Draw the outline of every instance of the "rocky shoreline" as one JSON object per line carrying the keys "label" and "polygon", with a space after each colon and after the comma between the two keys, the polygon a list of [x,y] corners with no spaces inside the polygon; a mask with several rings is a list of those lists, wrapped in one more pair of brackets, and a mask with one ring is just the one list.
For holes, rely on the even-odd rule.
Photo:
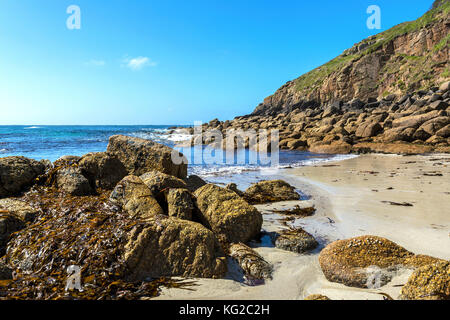
{"label": "rocky shoreline", "polygon": [[[450,153],[450,82],[445,82],[439,87],[432,87],[428,90],[421,90],[400,96],[392,94],[378,100],[374,98],[363,101],[357,98],[347,102],[337,100],[329,104],[321,105],[308,105],[294,106],[287,109],[280,109],[258,110],[247,116],[236,117],[234,120],[220,121],[216,119],[202,125],[202,136],[196,135],[194,128],[183,128],[193,135],[190,144],[210,144],[225,148],[227,134],[239,130],[268,131],[277,130],[279,134],[279,148],[283,150],[308,150],[315,153],[340,154],[355,153],[384,153],[415,154],[435,152],[440,153]],[[215,132],[221,133],[224,138],[221,146],[217,145],[214,135],[204,133]],[[253,148],[252,143],[248,139],[242,142],[244,148]]]}
{"label": "rocky shoreline", "polygon": [[[231,261],[237,265],[247,285],[263,285],[272,278],[273,266],[247,244],[251,241],[259,241],[265,234],[262,229],[263,215],[253,204],[294,200],[300,197],[293,186],[280,180],[258,182],[242,192],[232,184],[224,188],[207,183],[197,176],[187,176],[186,163],[176,165],[168,160],[173,149],[147,140],[123,136],[112,136],[106,152],[88,154],[82,157],[65,156],[53,163],[17,157],[0,158],[0,279],[0,299],[147,299],[157,296],[161,287],[176,288],[188,287],[192,282],[176,280],[172,277],[193,278],[224,278]],[[327,279],[347,285],[365,287],[374,270],[377,275],[397,266],[406,266],[417,270],[406,285],[402,297],[406,299],[449,299],[448,261],[427,256],[416,255],[386,239],[371,235],[329,244],[320,254],[321,267]],[[316,248],[318,244],[312,235],[299,228],[270,233],[271,241],[277,248],[301,255]],[[67,289],[70,266],[79,266],[82,290]],[[314,210],[298,210],[301,215],[312,215]],[[389,278],[375,279],[383,285]],[[358,270],[364,270],[365,279]]]}

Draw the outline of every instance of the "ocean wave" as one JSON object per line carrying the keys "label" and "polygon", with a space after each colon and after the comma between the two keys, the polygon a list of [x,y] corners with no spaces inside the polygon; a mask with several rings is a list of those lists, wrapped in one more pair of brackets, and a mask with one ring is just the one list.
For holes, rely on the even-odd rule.
{"label": "ocean wave", "polygon": [[43,127],[35,126],[32,126],[28,127],[23,128],[25,129],[40,129]]}
{"label": "ocean wave", "polygon": [[0,153],[4,153],[8,152],[8,149],[2,148],[4,149],[0,149]]}
{"label": "ocean wave", "polygon": [[248,164],[244,165],[219,165],[221,164],[206,167],[202,166],[190,166],[190,174],[195,174],[203,177],[207,177],[229,175],[240,174],[246,172],[257,171],[261,171],[262,174],[269,174],[275,170],[300,167],[305,166],[310,166],[328,162],[341,161],[351,159],[358,157],[358,155],[334,155],[327,158],[314,158],[301,160],[288,163],[280,163],[277,167],[265,166],[252,165]]}

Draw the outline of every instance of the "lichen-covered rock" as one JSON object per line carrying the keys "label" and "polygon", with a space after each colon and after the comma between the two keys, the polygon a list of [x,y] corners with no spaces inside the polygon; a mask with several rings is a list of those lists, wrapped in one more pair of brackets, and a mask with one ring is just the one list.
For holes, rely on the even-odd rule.
{"label": "lichen-covered rock", "polygon": [[22,220],[27,222],[29,221],[33,221],[35,217],[39,210],[32,207],[24,201],[18,199],[12,198],[5,198],[0,200],[0,211],[7,211],[18,217]]}
{"label": "lichen-covered rock", "polygon": [[421,267],[415,270],[401,290],[401,299],[410,300],[450,300],[450,262],[446,261],[442,261],[434,264],[429,264]]}
{"label": "lichen-covered rock", "polygon": [[17,156],[0,158],[0,198],[2,198],[17,195],[26,188],[32,185],[37,177],[43,173],[45,169],[44,163],[35,160]]}
{"label": "lichen-covered rock", "polygon": [[163,173],[158,171],[152,170],[140,176],[141,179],[147,186],[155,196],[165,189],[170,188],[187,188],[186,183],[182,180],[174,176]]}
{"label": "lichen-covered rock", "polygon": [[250,280],[258,280],[271,279],[272,275],[272,268],[270,264],[260,255],[254,250],[242,243],[236,243],[229,246],[229,254],[239,265],[243,271],[245,276]]}
{"label": "lichen-covered rock", "polygon": [[212,184],[208,184],[196,190],[194,194],[196,198],[197,207],[199,210],[199,218],[202,223],[213,231],[220,241],[227,243],[247,242],[256,236],[260,232],[262,224],[262,215],[256,208],[249,204],[242,198],[238,196],[235,192],[222,188]]}
{"label": "lichen-covered rock", "polygon": [[341,283],[348,286],[363,288],[377,287],[382,286],[390,281],[392,277],[392,271],[394,271],[399,267],[416,268],[429,263],[440,261],[440,260],[432,257],[421,255],[416,255],[402,247],[387,239],[375,236],[361,236],[344,240],[339,240],[330,244],[322,250],[319,256],[319,262],[322,270],[325,276],[329,281]]}
{"label": "lichen-covered rock", "polygon": [[311,250],[315,249],[318,245],[318,243],[312,235],[300,228],[296,229],[290,229],[282,231],[274,236],[274,243],[277,248],[298,253],[302,253]]}
{"label": "lichen-covered rock", "polygon": [[[181,153],[177,152],[170,148],[161,144],[148,140],[132,137],[120,135],[110,136],[107,151],[110,155],[115,155],[124,165],[130,174],[138,176],[152,170],[156,170],[183,179],[187,177],[187,160]],[[172,159],[172,152],[175,156],[179,163],[175,163]]]}
{"label": "lichen-covered rock", "polygon": [[176,189],[170,188],[166,193],[167,208],[167,212],[169,216],[175,217],[186,220],[192,220],[192,214],[194,209],[194,205],[192,200],[191,193],[186,189]]}
{"label": "lichen-covered rock", "polygon": [[257,183],[251,185],[244,193],[244,197],[249,203],[256,204],[292,200],[300,200],[300,195],[295,191],[295,187],[291,186],[286,182],[282,180],[271,180],[269,181],[261,181]]}
{"label": "lichen-covered rock", "polygon": [[153,196],[152,192],[150,190],[139,177],[131,175],[122,179],[116,186],[110,195],[110,199],[113,203],[117,204],[132,217],[135,218],[145,219],[157,215],[164,213],[161,207]]}
{"label": "lichen-covered rock", "polygon": [[332,300],[326,296],[319,294],[312,294],[308,296],[303,300]]}
{"label": "lichen-covered rock", "polygon": [[62,191],[71,195],[78,196],[83,196],[91,194],[93,191],[88,180],[82,173],[81,169],[72,165],[71,167],[64,167],[58,170],[56,174],[56,184],[58,188]]}
{"label": "lichen-covered rock", "polygon": [[19,230],[24,229],[25,225],[24,221],[14,214],[8,211],[4,210],[0,210],[0,257],[5,253],[5,249],[8,242],[11,234]]}
{"label": "lichen-covered rock", "polygon": [[4,263],[0,262],[0,280],[7,280],[12,279],[12,269],[11,269],[6,265]]}
{"label": "lichen-covered rock", "polygon": [[191,175],[185,179],[187,186],[188,189],[192,192],[194,192],[201,187],[207,184],[203,179],[196,175]]}
{"label": "lichen-covered rock", "polygon": [[127,175],[127,171],[121,161],[117,157],[110,155],[105,152],[98,152],[94,153],[89,153],[85,155],[79,160],[78,165],[82,172],[88,179],[92,187],[106,189],[106,190],[113,189],[118,182]]}
{"label": "lichen-covered rock", "polygon": [[127,280],[143,280],[149,278],[155,278],[163,276],[174,276],[215,278],[222,277],[226,271],[225,257],[221,256],[218,244],[212,232],[198,223],[165,216],[155,216],[143,225],[138,225],[131,231],[128,242],[125,246],[124,261],[128,269]]}

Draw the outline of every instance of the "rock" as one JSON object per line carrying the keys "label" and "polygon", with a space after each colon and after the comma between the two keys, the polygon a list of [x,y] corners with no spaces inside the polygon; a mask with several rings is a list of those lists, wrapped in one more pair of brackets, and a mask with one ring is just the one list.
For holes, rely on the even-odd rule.
{"label": "rock", "polygon": [[274,236],[274,243],[277,248],[298,253],[302,253],[311,250],[315,249],[318,245],[317,241],[315,240],[313,236],[302,229],[298,228],[299,229],[291,229],[282,231]]}
{"label": "rock", "polygon": [[404,248],[387,239],[375,236],[362,236],[349,239],[336,241],[330,244],[322,250],[319,256],[319,262],[322,270],[328,281],[341,283],[348,286],[363,288],[375,288],[383,286],[391,280],[393,272],[400,266],[412,268],[419,267],[425,264],[439,261],[439,259],[421,255],[415,255]]}
{"label": "rock", "polygon": [[226,263],[225,258],[221,256],[219,247],[212,232],[198,223],[165,216],[156,216],[146,221],[145,225],[138,225],[131,232],[128,242],[125,246],[124,261],[129,271],[126,276],[127,280],[140,281],[150,278],[158,278],[164,276],[174,276],[212,278],[222,277],[226,271]]}
{"label": "rock", "polygon": [[445,109],[449,106],[448,105],[446,102],[441,100],[438,100],[431,103],[430,103],[429,107],[434,110],[447,110]]}
{"label": "rock", "polygon": [[290,185],[286,182],[282,180],[269,180],[267,181],[261,181],[257,183],[251,185],[244,193],[244,197],[249,203],[256,204],[284,201],[293,200],[300,200],[300,195],[296,192],[294,187]]}
{"label": "rock", "polygon": [[192,220],[192,213],[194,209],[194,206],[190,192],[186,189],[176,189],[170,188],[166,193],[166,198],[168,209],[168,216],[174,217],[186,220]]}
{"label": "rock", "polygon": [[165,214],[162,209],[154,197],[151,191],[139,177],[131,175],[122,179],[115,187],[110,196],[110,200],[114,203],[120,206],[132,217],[138,219],[147,219],[157,215]]}
{"label": "rock", "polygon": [[450,81],[445,81],[447,82],[442,83],[439,88],[440,91],[445,92],[450,90]]}
{"label": "rock", "polygon": [[84,177],[80,168],[76,167],[63,167],[57,171],[56,178],[56,184],[58,188],[62,191],[71,195],[78,196],[83,196],[91,194],[93,191],[86,177]]}
{"label": "rock", "polygon": [[431,135],[433,135],[439,130],[449,124],[450,124],[450,117],[444,117],[437,117],[433,119],[429,120],[422,124],[422,125],[418,128],[423,130]]}
{"label": "rock", "polygon": [[[148,140],[120,135],[116,135],[111,137],[110,136],[107,152],[111,155],[115,155],[124,165],[130,174],[139,176],[149,171],[155,170],[183,179],[187,177],[187,160],[181,153],[177,152],[170,148],[161,144]],[[171,160],[173,155],[181,163],[175,163]]]}
{"label": "rock", "polygon": [[397,119],[395,119],[392,123],[393,128],[402,127],[410,127],[417,128],[422,124],[427,121],[432,119],[438,117],[442,111],[435,110],[430,112],[423,114],[407,116]]}
{"label": "rock", "polygon": [[36,215],[38,214],[39,210],[35,209],[25,202],[24,201],[12,198],[6,198],[4,199],[0,199],[0,211],[7,211],[12,214],[18,217],[25,222],[29,222],[34,220]]}
{"label": "rock", "polygon": [[1,262],[0,263],[0,281],[3,280],[9,280],[13,278],[12,272],[13,270],[8,267],[8,266]]}
{"label": "rock", "polygon": [[64,155],[56,160],[55,162],[64,162],[68,164],[69,165],[77,164],[81,158],[80,156],[68,155]]}
{"label": "rock", "polygon": [[234,192],[239,196],[242,197],[244,196],[244,192],[243,192],[236,187],[238,186],[234,183],[230,183],[225,186],[225,189],[230,190]]}
{"label": "rock", "polygon": [[23,157],[13,156],[15,157],[10,157],[0,158],[0,198],[2,198],[17,195],[26,188],[32,185],[38,176],[44,173],[45,165],[41,162]]}
{"label": "rock", "polygon": [[257,236],[261,230],[262,222],[262,217],[261,213],[234,192],[217,186],[212,184],[208,184],[195,191],[196,203],[199,210],[199,218],[202,224],[206,226],[213,231],[217,238],[223,243],[231,243],[246,242]]}
{"label": "rock", "polygon": [[337,106],[333,105],[324,110],[323,115],[322,113],[322,118],[325,118],[330,116],[333,115],[340,113],[340,109]]}
{"label": "rock", "polygon": [[140,176],[141,179],[147,186],[150,189],[154,196],[156,196],[165,189],[170,188],[187,188],[187,184],[182,180],[174,176],[166,174],[156,171],[152,170],[152,171],[147,172]]}
{"label": "rock", "polygon": [[187,187],[191,192],[194,192],[201,187],[207,184],[203,179],[196,175],[191,175],[184,181],[186,181]]}
{"label": "rock", "polygon": [[436,132],[436,135],[443,138],[449,138],[450,136],[450,124],[449,124],[444,127],[440,129]]}
{"label": "rock", "polygon": [[0,210],[0,257],[4,255],[6,246],[9,240],[10,235],[15,232],[24,228],[25,226],[24,221],[14,214],[8,211],[4,210]]}
{"label": "rock", "polygon": [[366,138],[375,136],[381,132],[382,128],[380,124],[376,122],[369,123],[365,122],[359,126],[358,127],[355,134],[357,137],[361,137]]}
{"label": "rock", "polygon": [[332,143],[328,144],[320,142],[311,145],[309,149],[310,152],[316,153],[339,154],[346,154],[352,151],[352,145],[346,142],[342,141],[333,141]]}
{"label": "rock", "polygon": [[319,294],[312,294],[310,295],[303,300],[332,300],[326,296]]}
{"label": "rock", "polygon": [[410,277],[407,282],[402,288],[400,298],[406,300],[450,300],[450,262],[446,261],[443,261],[438,263],[426,265],[414,271],[414,272]]}
{"label": "rock", "polygon": [[242,243],[234,243],[229,248],[229,254],[239,265],[243,271],[245,275],[248,280],[258,280],[271,279],[272,269],[271,265],[260,255],[255,251],[249,247]]}
{"label": "rock", "polygon": [[87,177],[93,187],[109,190],[114,188],[117,183],[127,175],[127,170],[117,157],[110,155],[105,152],[97,152],[95,153],[89,153],[85,155],[79,160],[78,165],[82,171],[83,175]]}
{"label": "rock", "polygon": [[287,142],[287,147],[292,150],[299,149],[299,148],[303,148],[307,147],[307,142],[305,140],[301,139],[292,139],[294,140],[289,140],[288,144]]}

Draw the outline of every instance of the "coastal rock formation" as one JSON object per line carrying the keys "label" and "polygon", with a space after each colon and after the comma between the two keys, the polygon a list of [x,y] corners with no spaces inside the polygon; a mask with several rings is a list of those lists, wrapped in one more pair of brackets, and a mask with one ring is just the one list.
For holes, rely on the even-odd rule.
{"label": "coastal rock formation", "polygon": [[75,196],[83,196],[91,194],[93,191],[88,180],[82,173],[81,168],[70,166],[72,167],[65,167],[58,170],[56,174],[56,184],[58,188],[62,191]]}
{"label": "coastal rock formation", "polygon": [[208,184],[196,190],[194,194],[196,198],[196,203],[199,210],[199,218],[202,224],[206,226],[212,230],[221,242],[232,243],[246,242],[252,239],[260,232],[262,224],[262,215],[258,210],[248,203],[234,192],[217,186],[212,184]]}
{"label": "coastal rock formation", "polygon": [[23,157],[15,156],[11,157],[0,158],[0,198],[2,198],[16,195],[23,191],[26,188],[32,185],[38,176],[44,173],[45,167],[45,163]]}
{"label": "coastal rock formation", "polygon": [[[138,176],[150,171],[155,170],[183,179],[187,177],[187,160],[181,153],[174,151],[170,148],[161,144],[148,140],[120,135],[116,135],[111,137],[110,137],[107,149],[107,153],[115,156],[123,163],[129,174]],[[177,164],[172,161],[172,155],[176,156],[180,163]]]}
{"label": "coastal rock formation", "polygon": [[363,288],[379,287],[384,285],[390,281],[392,276],[390,271],[395,271],[398,267],[415,268],[431,263],[440,261],[439,259],[422,255],[416,255],[402,247],[387,239],[375,236],[361,236],[349,239],[336,241],[330,244],[322,250],[319,256],[319,262],[322,270],[327,280],[344,284],[348,286]]}
{"label": "coastal rock formation", "polygon": [[130,233],[129,240],[125,246],[124,261],[128,269],[127,280],[141,280],[163,276],[208,277],[222,277],[226,271],[225,258],[219,255],[219,249],[213,233],[198,223],[165,216],[155,216],[143,225],[136,226]]}
{"label": "coastal rock formation", "polygon": [[150,190],[139,177],[131,175],[122,179],[115,187],[110,196],[111,201],[117,204],[133,218],[146,219],[158,215],[165,214]]}
{"label": "coastal rock formation", "polygon": [[234,183],[230,183],[226,185],[225,188],[226,189],[230,190],[234,192],[241,197],[245,196],[244,195],[244,192],[243,192],[236,187],[238,186]]}
{"label": "coastal rock formation", "polygon": [[249,203],[254,204],[259,204],[263,203],[284,201],[291,200],[300,200],[300,195],[295,191],[295,187],[291,186],[287,182],[280,180],[272,180],[270,181],[261,181],[257,183],[251,185],[244,193],[244,197]]}
{"label": "coastal rock formation", "polygon": [[438,263],[426,265],[415,270],[401,290],[401,299],[410,300],[450,300],[450,262],[446,261],[443,261]]}
{"label": "coastal rock formation", "polygon": [[298,228],[299,229],[292,229],[284,230],[280,232],[275,234],[273,241],[277,248],[298,253],[303,253],[315,249],[318,245],[318,243],[313,236],[302,229]]}
{"label": "coastal rock formation", "polygon": [[[279,148],[291,150],[308,150],[312,152],[333,154],[379,152],[408,154],[432,152],[450,152],[450,108],[448,35],[450,31],[450,21],[448,17],[450,1],[436,1],[434,8],[415,21],[400,24],[386,31],[363,40],[329,62],[285,84],[256,107],[251,114],[222,122],[215,119],[203,125],[203,131],[219,131],[225,136],[228,130],[257,130],[279,131]],[[191,142],[200,141],[205,144],[216,143],[212,139],[203,140],[194,135]],[[255,150],[255,146],[245,141],[244,147]]]}
{"label": "coastal rock formation", "polygon": [[89,153],[85,155],[78,160],[78,165],[84,176],[86,176],[93,188],[100,188],[108,190],[113,189],[118,182],[127,175],[127,171],[122,163],[114,156],[109,155],[105,152],[98,152],[94,153]]}
{"label": "coastal rock formation", "polygon": [[182,180],[174,176],[153,170],[145,173],[143,175],[139,176],[155,196],[165,189],[170,188],[187,188],[187,183]]}
{"label": "coastal rock formation", "polygon": [[24,201],[13,198],[6,198],[4,199],[0,199],[0,212],[8,212],[16,216],[22,220],[26,222],[30,222],[34,220],[36,215],[38,214],[39,210],[32,207]]}
{"label": "coastal rock formation", "polygon": [[248,280],[257,280],[272,279],[272,268],[270,264],[262,257],[255,251],[249,247],[241,243],[236,243],[229,246],[229,256],[235,259],[243,271]]}
{"label": "coastal rock formation", "polygon": [[175,189],[171,188],[166,191],[167,211],[169,216],[187,220],[192,220],[192,213],[195,208],[192,200],[191,193],[186,189]]}

